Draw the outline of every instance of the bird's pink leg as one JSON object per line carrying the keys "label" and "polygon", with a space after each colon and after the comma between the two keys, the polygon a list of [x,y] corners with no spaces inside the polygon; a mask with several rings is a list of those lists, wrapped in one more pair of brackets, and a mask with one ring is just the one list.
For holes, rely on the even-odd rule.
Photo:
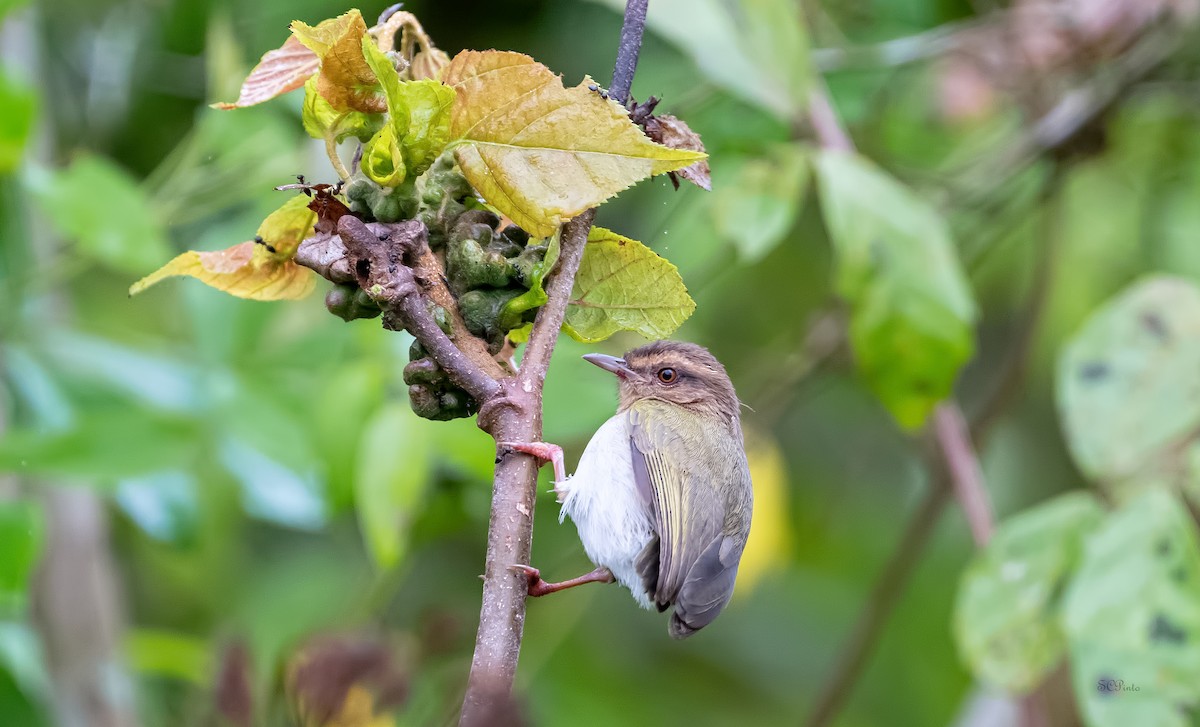
{"label": "bird's pink leg", "polygon": [[566,475],[562,448],[560,446],[544,442],[521,443],[507,442],[498,442],[499,447],[537,457],[542,462],[549,462],[553,465],[555,484],[554,491],[560,503],[564,501],[566,494]]}
{"label": "bird's pink leg", "polygon": [[556,583],[550,583],[543,580],[538,569],[525,565],[512,565],[511,569],[525,573],[528,579],[528,596],[533,597],[538,597],[588,583],[610,583],[615,581],[613,574],[608,568],[601,566],[588,573],[572,579]]}

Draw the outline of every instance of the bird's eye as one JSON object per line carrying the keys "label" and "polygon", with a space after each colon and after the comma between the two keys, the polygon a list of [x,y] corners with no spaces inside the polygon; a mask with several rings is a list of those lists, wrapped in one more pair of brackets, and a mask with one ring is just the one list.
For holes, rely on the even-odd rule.
{"label": "bird's eye", "polygon": [[668,384],[673,383],[678,377],[677,372],[672,368],[664,368],[659,370],[657,375],[659,380],[663,383]]}

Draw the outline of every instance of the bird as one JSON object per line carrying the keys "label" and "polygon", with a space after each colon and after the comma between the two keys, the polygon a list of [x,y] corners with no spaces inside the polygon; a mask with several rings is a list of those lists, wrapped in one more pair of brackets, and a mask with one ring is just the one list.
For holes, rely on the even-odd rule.
{"label": "bird", "polygon": [[672,638],[684,639],[713,622],[732,597],[740,560],[750,532],[753,504],[753,492],[740,418],[741,405],[725,368],[705,347],[692,343],[662,340],[635,348],[620,358],[595,352],[582,358],[616,375],[620,383],[618,411],[590,438],[572,478],[565,477],[561,447],[544,442],[500,442],[500,446],[554,464],[556,497],[561,505],[560,522],[568,516],[574,523],[587,555],[597,567],[588,574],[555,584],[542,580],[540,570],[520,563],[511,567],[527,575],[529,596],[542,596],[587,583],[615,581],[629,590],[639,605],[661,611],[674,607],[667,629]]}

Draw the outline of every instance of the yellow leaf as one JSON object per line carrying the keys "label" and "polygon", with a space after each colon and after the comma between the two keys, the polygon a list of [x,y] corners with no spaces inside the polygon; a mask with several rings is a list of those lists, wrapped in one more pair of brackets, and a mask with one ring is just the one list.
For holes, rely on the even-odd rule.
{"label": "yellow leaf", "polygon": [[588,89],[590,78],[572,88],[564,88],[559,77],[524,54],[496,51],[463,51],[443,70],[442,79],[458,93],[450,127],[457,161],[469,182],[486,200],[535,237],[551,236],[562,222],[602,202],[642,179],[686,167],[704,158],[705,154],[683,149],[671,149],[650,141],[630,120],[623,106]]}
{"label": "yellow leaf", "polygon": [[312,234],[317,215],[307,208],[308,197],[296,196],[267,217],[259,227],[258,236],[262,243],[247,241],[224,250],[203,252],[189,251],[179,255],[158,270],[135,283],[128,294],[135,295],[164,279],[176,276],[189,276],[237,297],[258,300],[298,299],[308,294],[314,287],[316,278],[312,272],[291,260],[300,242]]}
{"label": "yellow leaf", "polygon": [[361,43],[368,30],[359,11],[355,9],[339,17],[324,21],[315,27],[295,20],[290,27],[297,40],[312,50],[322,60],[317,85],[318,92],[336,109],[380,113],[386,110],[386,103],[378,92],[376,76],[363,56]]}
{"label": "yellow leaf", "polygon": [[736,588],[744,593],[753,589],[767,573],[780,567],[787,559],[791,546],[791,532],[788,516],[787,490],[788,480],[785,460],[777,443],[768,435],[748,430],[746,434],[746,448],[754,491],[754,515],[749,538],[740,563]]}
{"label": "yellow leaf", "polygon": [[135,295],[166,278],[176,276],[189,276],[237,297],[258,300],[298,299],[310,293],[316,283],[313,272],[289,259],[281,260],[274,257],[263,246],[248,240],[225,250],[206,252],[188,251],[178,256],[157,271],[137,282],[130,289],[130,295]]}
{"label": "yellow leaf", "polygon": [[280,208],[268,215],[258,228],[257,235],[274,249],[277,257],[292,258],[301,241],[313,234],[317,214],[309,208],[310,199],[303,195],[296,195],[283,204]]}
{"label": "yellow leaf", "polygon": [[296,37],[289,37],[282,47],[267,52],[243,82],[238,99],[232,103],[225,102],[212,104],[213,108],[225,110],[256,105],[300,87],[318,70],[320,59],[311,49],[306,47]]}

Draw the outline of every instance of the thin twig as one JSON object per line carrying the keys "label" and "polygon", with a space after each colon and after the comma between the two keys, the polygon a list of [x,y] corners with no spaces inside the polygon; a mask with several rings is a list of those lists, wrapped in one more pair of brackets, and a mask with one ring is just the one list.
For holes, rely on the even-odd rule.
{"label": "thin twig", "polygon": [[977,547],[983,547],[990,539],[994,529],[994,520],[979,461],[969,434],[967,424],[959,406],[952,399],[937,405],[933,415],[934,435],[946,465],[954,493],[964,512]]}
{"label": "thin twig", "polygon": [[854,686],[895,605],[898,601],[949,499],[950,489],[948,476],[941,475],[933,479],[922,501],[908,522],[900,541],[884,566],[864,605],[850,636],[842,647],[838,662],[806,723],[806,727],[825,727],[832,723]]}
{"label": "thin twig", "polygon": [[616,60],[612,80],[608,89],[610,97],[623,104],[627,101],[638,61],[645,26],[649,0],[627,0]]}

